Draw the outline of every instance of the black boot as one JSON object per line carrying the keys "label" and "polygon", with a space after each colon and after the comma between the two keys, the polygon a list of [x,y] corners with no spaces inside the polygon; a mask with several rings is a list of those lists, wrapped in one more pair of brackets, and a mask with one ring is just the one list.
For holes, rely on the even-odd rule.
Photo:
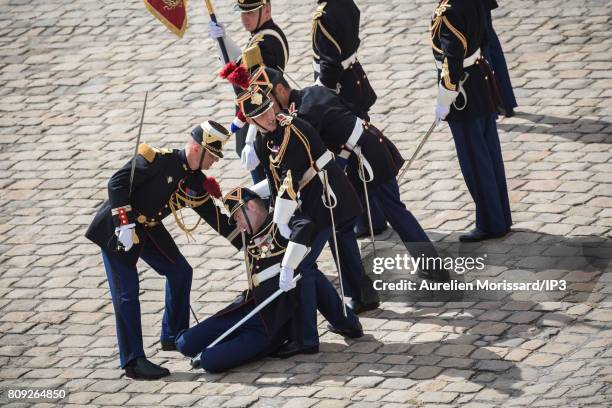
{"label": "black boot", "polygon": [[460,236],[459,239],[462,242],[478,242],[490,239],[501,238],[508,234],[510,231],[509,229],[503,232],[499,233],[491,233],[483,231],[477,228],[475,228],[470,231]]}
{"label": "black boot", "polygon": [[328,330],[332,332],[340,335],[345,337],[354,338],[359,338],[363,336],[363,331],[361,323],[358,322],[356,326],[354,328],[348,329],[343,329],[337,328],[333,326],[330,324],[327,325]]}
{"label": "black boot", "polygon": [[125,373],[127,377],[136,379],[140,379],[153,380],[162,378],[170,375],[170,371],[167,369],[153,363],[148,360],[144,357],[137,357],[128,363],[128,364],[125,368]]}
{"label": "black boot", "polygon": [[302,345],[294,341],[290,341],[282,346],[276,351],[269,356],[284,359],[291,357],[298,354],[315,354],[319,352],[319,346],[310,346],[310,347]]}

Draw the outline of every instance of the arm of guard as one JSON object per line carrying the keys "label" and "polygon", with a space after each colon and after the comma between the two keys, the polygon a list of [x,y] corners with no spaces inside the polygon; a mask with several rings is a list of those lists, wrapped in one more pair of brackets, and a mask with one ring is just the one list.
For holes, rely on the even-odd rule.
{"label": "arm of guard", "polygon": [[452,8],[448,8],[442,16],[442,23],[440,31],[440,42],[444,57],[440,81],[440,85],[447,90],[454,91],[458,91],[458,85],[463,76],[463,61],[467,54],[467,41],[464,34],[465,28],[462,19],[454,13]]}
{"label": "arm of guard", "polygon": [[315,54],[319,55],[320,63],[320,72],[318,80],[324,86],[333,90],[336,90],[344,70],[342,66],[341,47],[338,41],[336,40],[337,36],[330,27],[334,25],[325,22],[322,18],[315,21],[313,28],[313,46]]}
{"label": "arm of guard", "polygon": [[160,172],[163,165],[161,157],[149,146],[145,144],[141,144],[138,151],[139,153],[122,167],[109,179],[108,186],[108,196],[115,227],[134,223],[136,217],[131,207],[130,198],[130,179],[132,164],[132,160],[136,161],[132,186],[132,191],[134,191],[148,180],[154,177]]}
{"label": "arm of guard", "polygon": [[261,53],[263,62],[265,66],[278,70],[279,68],[283,71],[285,70],[289,55],[285,55],[285,48],[284,44],[281,44],[279,39],[271,35],[265,35],[262,41],[258,43]]}
{"label": "arm of guard", "polygon": [[220,208],[216,205],[211,196],[211,198],[199,206],[193,208],[194,211],[212,228],[218,233],[229,241],[232,245],[238,249],[242,249],[242,242],[239,229],[234,225],[230,225],[228,216],[220,210]]}
{"label": "arm of guard", "polygon": [[[240,48],[232,39],[227,32],[223,39],[230,61],[236,61],[240,57],[242,52]],[[220,60],[222,55],[219,43],[215,42],[217,49]]]}
{"label": "arm of guard", "polygon": [[257,194],[257,195],[263,199],[269,198],[271,194],[269,182],[268,182],[267,178],[248,188],[251,190]]}
{"label": "arm of guard", "polygon": [[277,197],[275,201],[273,220],[276,224],[283,224],[287,225],[298,207],[297,196],[299,185],[294,182],[291,170],[288,170],[278,191]]}

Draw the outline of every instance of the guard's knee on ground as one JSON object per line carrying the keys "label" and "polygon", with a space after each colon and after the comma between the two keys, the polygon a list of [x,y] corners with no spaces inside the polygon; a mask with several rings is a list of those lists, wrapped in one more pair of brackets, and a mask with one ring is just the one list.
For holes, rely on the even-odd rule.
{"label": "guard's knee on ground", "polygon": [[186,335],[189,331],[182,331],[176,338],[175,343],[177,350],[184,355],[190,357],[194,357],[199,351],[195,350],[188,340]]}
{"label": "guard's knee on ground", "polygon": [[[223,356],[218,356],[217,354],[209,352],[204,352],[202,355],[201,367],[205,370],[210,373],[220,373],[226,371],[231,368],[224,359]],[[226,355],[225,360],[228,359]]]}

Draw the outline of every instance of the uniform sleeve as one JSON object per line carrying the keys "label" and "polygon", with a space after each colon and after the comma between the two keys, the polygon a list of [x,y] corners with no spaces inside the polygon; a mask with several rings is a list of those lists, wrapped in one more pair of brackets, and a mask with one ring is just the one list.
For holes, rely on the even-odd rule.
{"label": "uniform sleeve", "polygon": [[[204,221],[218,233],[228,239],[232,245],[238,249],[242,249],[242,244],[239,229],[234,225],[230,225],[228,216],[219,209],[211,197],[208,200],[193,209]],[[205,177],[201,172],[199,175],[189,182],[190,188],[199,196],[207,195],[202,185]]]}
{"label": "uniform sleeve", "polygon": [[112,216],[115,227],[131,224],[135,222],[136,216],[131,206],[130,197],[130,177],[132,164],[132,160],[136,161],[133,181],[132,192],[141,185],[158,174],[164,166],[165,158],[151,150],[148,150],[137,155],[114,174],[110,179],[108,183],[108,193]]}
{"label": "uniform sleeve", "polygon": [[314,233],[314,229],[313,224],[310,219],[302,216],[293,216],[289,224],[292,231],[285,253],[281,262],[281,266],[289,267],[293,269],[297,268],[308,253]]}
{"label": "uniform sleeve", "polygon": [[328,88],[335,90],[341,78],[343,72],[342,59],[342,51],[341,46],[338,40],[339,36],[335,31],[335,25],[327,15],[323,13],[320,17],[313,20],[312,36],[314,53],[319,57],[320,63],[320,74],[319,79],[322,84]]}
{"label": "uniform sleeve", "polygon": [[443,61],[441,73],[440,83],[446,90],[457,91],[459,82],[463,76],[463,61],[467,53],[467,41],[465,35],[463,34],[466,30],[463,19],[457,9],[452,6],[447,8],[439,18],[439,35],[441,47],[443,54]]}
{"label": "uniform sleeve", "polygon": [[284,72],[289,57],[288,52],[284,52],[286,47],[277,37],[270,35],[265,35],[258,44],[261,52],[263,62],[265,66],[276,69],[280,68]]}

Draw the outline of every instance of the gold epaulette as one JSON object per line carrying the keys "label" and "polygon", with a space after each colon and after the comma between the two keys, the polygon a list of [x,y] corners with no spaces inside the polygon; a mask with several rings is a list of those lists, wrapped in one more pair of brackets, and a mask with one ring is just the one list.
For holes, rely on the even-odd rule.
{"label": "gold epaulette", "polygon": [[253,45],[244,50],[242,57],[242,63],[246,66],[247,70],[257,66],[264,65],[263,59],[259,45],[256,43],[260,42],[258,41]]}
{"label": "gold epaulette", "polygon": [[138,148],[138,154],[144,157],[149,163],[153,162],[158,152],[158,150],[145,143],[141,143]]}

